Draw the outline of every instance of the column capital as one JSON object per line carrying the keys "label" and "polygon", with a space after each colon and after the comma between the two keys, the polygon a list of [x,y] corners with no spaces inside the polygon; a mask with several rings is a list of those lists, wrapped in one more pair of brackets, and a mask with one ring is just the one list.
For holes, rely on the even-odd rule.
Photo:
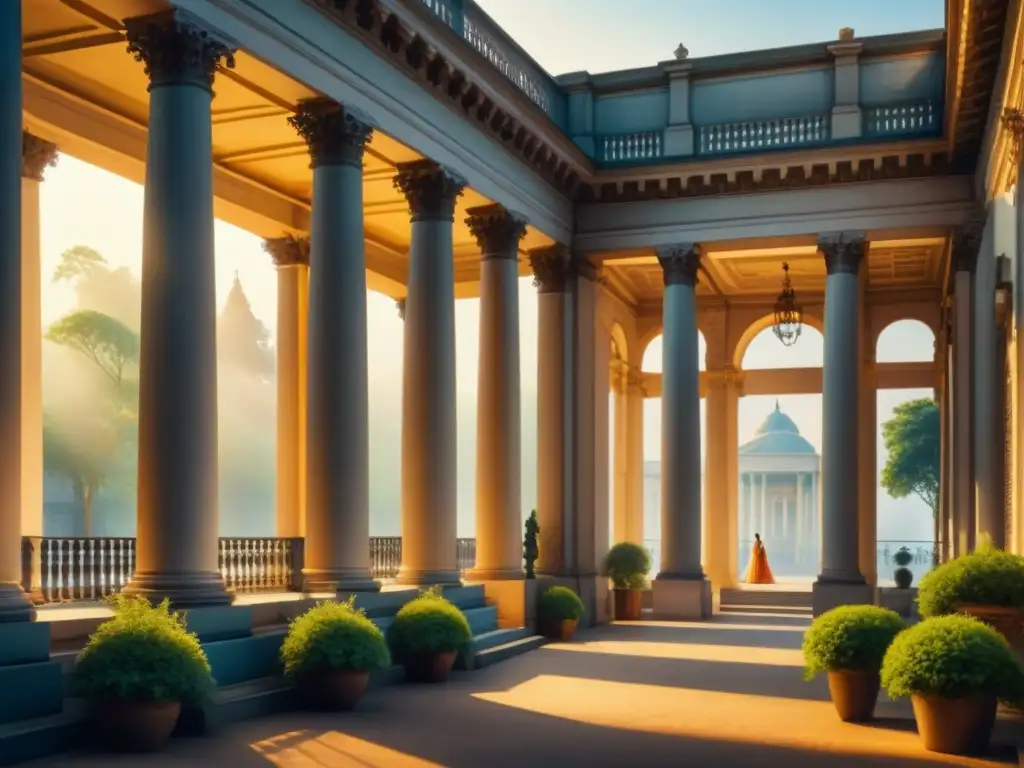
{"label": "column capital", "polygon": [[526,231],[526,220],[508,211],[498,203],[467,210],[466,224],[476,240],[481,250],[481,259],[487,260],[492,258],[518,260],[518,245]]}
{"label": "column capital", "polygon": [[1022,146],[1024,146],[1024,109],[1006,107],[1001,117],[1003,127],[1007,132],[1011,139],[1011,162],[1015,162],[1019,161]]}
{"label": "column capital", "polygon": [[361,169],[365,149],[372,139],[373,127],[367,118],[358,111],[326,98],[315,98],[300,101],[296,113],[288,118],[288,122],[306,142],[311,160],[311,167],[346,165]]}
{"label": "column capital", "polygon": [[661,246],[656,249],[657,258],[663,270],[664,285],[668,286],[676,284],[695,286],[697,282],[701,256],[699,243],[681,243],[665,246]]}
{"label": "column capital", "polygon": [[601,271],[599,267],[592,262],[588,256],[578,252],[571,251],[568,264],[568,276],[576,277],[595,282],[601,280]]}
{"label": "column capital", "polygon": [[217,37],[202,28],[185,13],[177,9],[125,20],[127,49],[136,61],[144,63],[146,75],[150,78],[150,87],[171,84],[194,84],[211,91],[215,74],[222,69],[233,69],[235,65],[235,45]]}
{"label": "column capital", "polygon": [[276,267],[303,266],[309,266],[310,247],[308,237],[289,234],[279,238],[264,239],[263,250],[270,255]]}
{"label": "column capital", "polygon": [[566,286],[566,281],[571,255],[569,247],[557,243],[552,245],[534,249],[529,252],[529,260],[534,275],[533,282],[539,293],[564,293]]}
{"label": "column capital", "polygon": [[401,320],[405,321],[406,307],[406,297],[395,299],[395,304],[398,315]]}
{"label": "column capital", "polygon": [[719,369],[714,369],[706,371],[706,378],[708,389],[718,389],[723,390],[731,388],[741,390],[745,381],[745,372],[732,366],[726,366]]}
{"label": "column capital", "polygon": [[850,274],[857,275],[866,252],[867,245],[864,233],[860,232],[838,232],[819,235],[818,248],[824,257],[827,274]]}
{"label": "column capital", "polygon": [[951,255],[955,271],[973,273],[976,267],[984,228],[984,218],[976,217],[954,230],[951,240]]}
{"label": "column capital", "polygon": [[451,171],[427,159],[398,164],[398,172],[393,180],[393,185],[407,197],[413,222],[428,220],[454,222],[454,212],[456,201],[462,194],[466,184],[464,180]]}
{"label": "column capital", "polygon": [[23,178],[43,182],[46,168],[55,166],[59,156],[59,150],[57,145],[33,135],[27,131],[22,132],[22,169],[21,174]]}

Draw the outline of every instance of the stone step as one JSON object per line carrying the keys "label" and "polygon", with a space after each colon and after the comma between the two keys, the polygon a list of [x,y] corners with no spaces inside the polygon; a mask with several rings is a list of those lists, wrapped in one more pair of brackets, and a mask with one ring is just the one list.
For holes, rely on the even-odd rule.
{"label": "stone step", "polygon": [[68,699],[64,703],[64,710],[58,714],[0,725],[0,766],[12,765],[53,755],[74,749],[80,745],[84,729],[84,707],[81,701]]}
{"label": "stone step", "polygon": [[443,594],[445,598],[464,611],[475,608],[484,607],[487,603],[485,597],[485,590],[483,584],[473,584],[464,586],[450,587],[444,587]]}
{"label": "stone step", "polygon": [[721,589],[720,606],[757,606],[770,605],[775,606],[812,607],[812,593],[808,591],[788,590],[759,590]]}
{"label": "stone step", "polygon": [[523,654],[543,646],[548,641],[544,637],[537,635],[531,635],[509,642],[488,648],[474,655],[473,662],[473,669],[482,669],[497,663]]}
{"label": "stone step", "polygon": [[462,610],[469,623],[471,631],[474,637],[480,635],[491,632],[498,629],[498,611],[497,606],[483,606],[464,609]]}
{"label": "stone step", "polygon": [[722,605],[719,609],[720,613],[759,614],[773,614],[793,616],[812,616],[812,607],[806,606],[744,605],[746,606],[728,605]]}

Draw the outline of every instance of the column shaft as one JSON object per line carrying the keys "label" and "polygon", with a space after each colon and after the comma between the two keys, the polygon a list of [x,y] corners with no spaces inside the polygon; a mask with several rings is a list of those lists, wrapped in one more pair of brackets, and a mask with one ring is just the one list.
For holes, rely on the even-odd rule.
{"label": "column shaft", "polygon": [[1004,374],[999,347],[1003,339],[996,324],[997,257],[994,251],[992,227],[987,227],[982,239],[976,265],[972,299],[973,389],[972,395],[974,412],[973,433],[973,464],[975,476],[976,542],[988,541],[1001,550],[1005,544],[1005,530],[1003,482],[1004,448],[1003,434],[1004,400],[1001,386]]}
{"label": "column shaft", "polygon": [[626,540],[645,544],[644,505],[643,423],[644,394],[641,384],[631,378],[627,383],[625,399],[625,434],[624,438],[625,464],[625,512],[626,516],[625,533]]}
{"label": "column shaft", "polygon": [[974,349],[972,329],[972,298],[975,269],[982,236],[983,222],[974,221],[954,234],[953,255],[955,267],[954,286],[952,372],[952,448],[951,459],[953,487],[952,508],[952,555],[956,557],[974,551],[976,526],[973,430],[974,408]]}
{"label": "column shaft", "polygon": [[706,438],[706,456],[704,482],[706,505],[706,519],[703,527],[705,567],[709,578],[716,588],[729,587],[737,579],[738,517],[736,510],[738,479],[732,472],[731,458],[738,451],[735,418],[730,418],[736,406],[739,373],[731,369],[708,371],[708,385],[705,398]]}

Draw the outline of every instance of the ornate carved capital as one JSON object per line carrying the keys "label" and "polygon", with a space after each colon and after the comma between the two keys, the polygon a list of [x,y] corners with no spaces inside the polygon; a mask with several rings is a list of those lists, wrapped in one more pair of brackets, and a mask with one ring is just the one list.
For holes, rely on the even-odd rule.
{"label": "ornate carved capital", "polygon": [[664,282],[666,286],[678,284],[692,286],[697,285],[700,262],[700,248],[698,243],[681,243],[657,248],[657,258],[663,270]]}
{"label": "ornate carved capital", "polygon": [[398,172],[393,181],[394,187],[405,195],[409,204],[412,221],[454,221],[454,210],[457,199],[462,195],[466,182],[449,170],[429,160],[421,160],[398,165]]}
{"label": "ornate carved capital", "polygon": [[745,378],[744,372],[731,366],[727,366],[723,368],[706,371],[706,378],[707,384],[710,389],[727,389],[731,388],[742,390]]}
{"label": "ornate carved capital", "polygon": [[533,283],[540,294],[553,293],[561,293],[565,292],[570,259],[569,247],[559,244],[550,245],[529,251],[529,261],[534,274]]}
{"label": "ornate carved capital", "polygon": [[862,261],[866,252],[866,242],[864,234],[860,232],[825,233],[819,236],[818,249],[823,254],[828,275],[839,274],[850,274],[857,275]]}
{"label": "ornate carved capital", "polygon": [[1002,124],[1011,137],[1011,162],[1016,163],[1020,161],[1022,146],[1024,146],[1024,110],[1017,108],[1005,108],[1002,117]]}
{"label": "ornate carved capital", "polygon": [[235,46],[210,34],[178,9],[125,20],[127,48],[136,61],[144,63],[146,73],[150,80],[150,87],[172,84],[195,84],[212,91],[215,73],[225,68],[235,68]]}
{"label": "ornate carved capital", "polygon": [[568,276],[576,277],[594,282],[602,280],[601,271],[586,255],[576,252],[572,252],[570,256],[568,268]]}
{"label": "ornate carved capital", "polygon": [[27,131],[23,131],[22,140],[22,178],[43,182],[46,168],[55,166],[59,155],[58,146],[35,136]]}
{"label": "ornate carved capital", "polygon": [[371,142],[373,129],[368,120],[359,112],[326,98],[318,98],[301,101],[296,114],[288,118],[289,123],[307,143],[311,160],[311,167],[345,165],[361,169],[366,146]]}
{"label": "ornate carved capital", "polygon": [[975,217],[954,231],[951,241],[951,253],[954,270],[973,273],[975,271],[985,223],[983,217]]}
{"label": "ornate carved capital", "polygon": [[395,303],[398,315],[401,320],[405,321],[406,303],[406,298],[402,298],[396,299]]}
{"label": "ornate carved capital", "polygon": [[289,234],[283,237],[263,240],[263,250],[270,255],[276,267],[299,266],[308,266],[310,254],[309,245],[309,238]]}
{"label": "ornate carved capital", "polygon": [[518,260],[518,245],[526,231],[526,221],[509,212],[501,205],[493,204],[467,210],[466,224],[478,243],[483,261],[492,258]]}

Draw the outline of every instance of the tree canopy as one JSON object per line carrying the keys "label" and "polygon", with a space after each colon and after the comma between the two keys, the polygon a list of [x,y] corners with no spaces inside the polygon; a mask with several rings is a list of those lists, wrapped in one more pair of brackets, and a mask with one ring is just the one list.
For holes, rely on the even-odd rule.
{"label": "tree canopy", "polygon": [[915,495],[921,498],[937,515],[938,505],[940,465],[940,421],[938,407],[933,399],[925,398],[902,403],[894,409],[892,418],[882,425],[883,440],[888,456],[882,472],[881,483],[890,496],[897,499]]}
{"label": "tree canopy", "polygon": [[45,337],[49,340],[80,352],[92,361],[111,381],[118,389],[125,379],[125,368],[139,361],[139,336],[125,324],[111,316],[94,310],[83,309],[71,312],[48,327]]}

